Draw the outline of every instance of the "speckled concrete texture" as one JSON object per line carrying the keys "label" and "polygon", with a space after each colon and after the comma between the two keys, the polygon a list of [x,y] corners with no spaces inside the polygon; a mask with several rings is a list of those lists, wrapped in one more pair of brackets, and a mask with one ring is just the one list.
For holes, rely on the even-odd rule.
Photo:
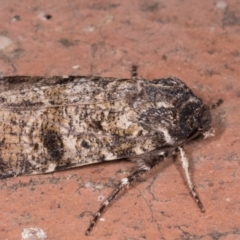
{"label": "speckled concrete texture", "polygon": [[97,225],[90,236],[86,237],[84,233],[94,213],[99,207],[102,199],[110,194],[120,179],[129,175],[133,164],[122,161],[93,165],[46,175],[19,177],[0,181],[0,240],[36,239],[63,240],[90,239],[129,240],[159,239],[170,240],[186,239],[193,240],[231,240],[240,239],[240,78],[240,0],[185,0],[181,1],[175,0],[148,1],[144,0],[121,1],[117,0],[111,1],[102,0],[88,1],[67,0],[53,1],[28,0],[22,1],[11,0],[1,1],[0,14],[0,72],[5,75],[89,75],[112,76],[122,78],[130,77],[131,64],[139,65],[139,76],[151,79],[173,75],[183,80],[207,103],[211,104],[222,98],[225,102],[213,112],[213,126],[216,132],[215,136],[204,141],[197,141],[185,147],[191,163],[190,170],[196,189],[207,212],[202,214],[189,194],[179,160],[174,162],[171,158],[148,174],[122,194],[105,213],[102,220]]}

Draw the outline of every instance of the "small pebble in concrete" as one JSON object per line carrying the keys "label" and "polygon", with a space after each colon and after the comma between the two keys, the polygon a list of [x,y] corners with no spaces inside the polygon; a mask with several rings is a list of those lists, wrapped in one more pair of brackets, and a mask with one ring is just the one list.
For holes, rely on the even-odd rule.
{"label": "small pebble in concrete", "polygon": [[47,235],[46,234],[42,229],[38,228],[27,228],[23,229],[23,230],[21,234],[22,240],[43,240],[47,239]]}
{"label": "small pebble in concrete", "polygon": [[13,42],[9,37],[4,36],[0,35],[0,50],[2,50],[10,46]]}

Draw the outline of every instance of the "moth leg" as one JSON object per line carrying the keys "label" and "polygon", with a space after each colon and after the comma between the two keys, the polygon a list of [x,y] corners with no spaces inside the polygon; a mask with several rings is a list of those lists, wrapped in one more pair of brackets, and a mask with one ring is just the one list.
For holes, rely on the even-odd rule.
{"label": "moth leg", "polygon": [[132,79],[136,80],[138,77],[137,69],[138,69],[137,65],[132,65],[131,74],[131,79]]}
{"label": "moth leg", "polygon": [[122,179],[118,186],[113,193],[109,196],[107,200],[104,201],[104,202],[98,211],[98,212],[95,213],[94,217],[85,233],[85,235],[89,235],[93,228],[105,209],[115,198],[120,191],[125,187],[127,187],[139,177],[150,170],[161,161],[163,161],[166,156],[165,154],[164,156],[160,156],[156,157],[152,160],[150,164],[144,163],[146,164],[142,164],[140,168],[132,173],[131,175],[127,177]]}
{"label": "moth leg", "polygon": [[189,165],[188,160],[186,156],[185,152],[182,147],[179,147],[180,155],[183,169],[184,169],[185,174],[187,181],[188,186],[190,190],[191,195],[192,195],[201,211],[204,212],[205,212],[205,210],[202,203],[201,202],[197,194],[194,189],[194,187],[191,180],[189,173]]}

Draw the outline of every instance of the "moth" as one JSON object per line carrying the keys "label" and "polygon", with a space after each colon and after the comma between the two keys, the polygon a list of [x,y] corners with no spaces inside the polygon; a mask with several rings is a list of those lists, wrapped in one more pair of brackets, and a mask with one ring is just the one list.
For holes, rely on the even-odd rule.
{"label": "moth", "polygon": [[0,85],[0,179],[23,175],[42,174],[90,164],[121,159],[128,159],[136,164],[136,168],[131,175],[123,179],[115,190],[103,204],[95,215],[85,235],[88,235],[105,209],[123,188],[127,186],[167,157],[179,152],[190,192],[201,210],[205,210],[192,184],[188,170],[188,161],[183,148],[188,143],[195,139],[205,135],[211,130],[211,116],[210,107],[204,104],[200,98],[196,97],[189,87],[179,79],[172,77],[151,80],[137,79],[136,68],[134,66],[131,79],[123,79],[99,77],[74,76],[58,77],[30,77],[22,76],[2,77]]}

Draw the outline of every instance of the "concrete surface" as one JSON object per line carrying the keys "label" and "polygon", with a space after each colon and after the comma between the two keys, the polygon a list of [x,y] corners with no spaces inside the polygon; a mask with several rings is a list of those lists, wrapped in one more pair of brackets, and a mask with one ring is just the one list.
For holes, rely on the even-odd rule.
{"label": "concrete surface", "polygon": [[10,0],[1,2],[0,15],[0,72],[4,75],[91,75],[123,77],[130,77],[131,64],[138,64],[140,76],[150,79],[173,75],[183,80],[207,103],[214,103],[221,97],[225,102],[213,112],[214,118],[213,125],[216,131],[215,137],[190,144],[186,149],[191,163],[191,174],[201,199],[206,209],[206,213],[202,214],[189,194],[179,162],[169,159],[131,187],[118,198],[105,213],[89,237],[84,235],[93,214],[102,203],[98,200],[107,197],[113,190],[118,181],[129,174],[133,165],[123,161],[88,166],[81,168],[45,175],[19,177],[0,181],[0,240],[39,239],[64,240],[87,239],[96,239],[139,240],[148,239],[231,240],[240,239],[240,84],[240,0],[204,0],[200,1],[186,0],[179,1],[175,0],[149,1],[145,0],[121,1],[117,0],[111,1],[96,0],[92,1],[63,0],[45,1],[28,0],[22,1]]}

